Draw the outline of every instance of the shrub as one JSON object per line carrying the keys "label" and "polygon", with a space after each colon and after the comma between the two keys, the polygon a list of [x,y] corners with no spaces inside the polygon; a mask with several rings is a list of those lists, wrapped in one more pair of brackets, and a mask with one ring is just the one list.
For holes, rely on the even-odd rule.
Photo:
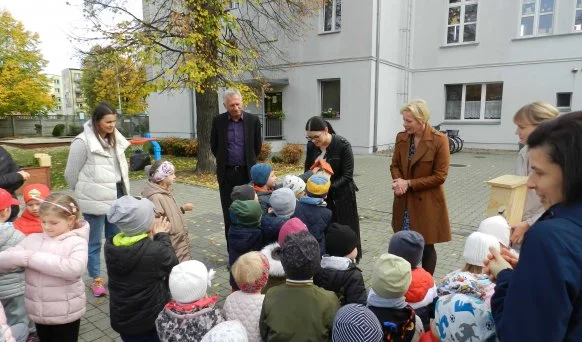
{"label": "shrub", "polygon": [[52,136],[57,137],[59,137],[63,135],[65,129],[65,125],[63,124],[58,124],[53,128],[52,135]]}
{"label": "shrub", "polygon": [[172,137],[159,139],[158,142],[162,149],[162,153],[168,155],[172,155],[180,157],[196,157],[197,155],[198,144],[196,139],[187,139]]}
{"label": "shrub", "polygon": [[290,164],[294,164],[298,163],[301,159],[303,152],[303,146],[298,144],[286,144],[281,151],[281,156],[284,163]]}
{"label": "shrub", "polygon": [[71,135],[75,136],[83,132],[83,127],[74,125],[73,125],[69,127],[70,136]]}
{"label": "shrub", "polygon": [[282,163],[283,161],[283,160],[280,156],[276,156],[276,155],[272,157],[271,160],[272,163]]}
{"label": "shrub", "polygon": [[257,155],[257,160],[261,162],[267,161],[271,153],[271,144],[267,142],[263,142],[261,148],[259,155]]}

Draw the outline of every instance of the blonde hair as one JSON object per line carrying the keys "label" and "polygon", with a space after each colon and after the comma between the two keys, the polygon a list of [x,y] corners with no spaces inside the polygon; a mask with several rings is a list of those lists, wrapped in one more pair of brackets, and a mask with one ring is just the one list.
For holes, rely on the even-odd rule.
{"label": "blonde hair", "polygon": [[469,272],[475,274],[481,274],[483,269],[483,267],[481,266],[474,265],[467,263],[466,263],[462,270],[464,272]]}
{"label": "blonde hair", "polygon": [[427,123],[430,118],[430,112],[427,104],[425,100],[419,99],[415,99],[400,107],[400,113],[408,112],[418,121],[422,123]]}
{"label": "blonde hair", "polygon": [[252,284],[260,280],[264,272],[268,273],[268,266],[265,270],[264,257],[259,251],[253,251],[244,254],[238,258],[231,268],[232,275],[238,287],[242,289],[244,284]]}
{"label": "blonde hair", "polygon": [[47,214],[52,213],[63,219],[66,219],[72,215],[76,216],[76,220],[81,220],[81,212],[77,203],[75,199],[65,194],[59,193],[53,193],[44,199],[40,200],[41,204],[39,210],[41,216]]}
{"label": "blonde hair", "polygon": [[515,114],[513,118],[514,123],[518,121],[525,121],[533,125],[538,125],[545,121],[554,119],[554,118],[558,117],[559,113],[558,109],[546,102],[542,101],[537,101],[526,105],[519,109]]}

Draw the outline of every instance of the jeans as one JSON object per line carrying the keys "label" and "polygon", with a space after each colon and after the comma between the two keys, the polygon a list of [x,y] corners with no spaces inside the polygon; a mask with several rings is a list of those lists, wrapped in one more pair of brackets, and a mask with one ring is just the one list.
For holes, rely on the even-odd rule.
{"label": "jeans", "polygon": [[[90,277],[94,278],[100,276],[100,259],[103,234],[103,230],[105,230],[105,238],[108,239],[120,232],[116,225],[109,223],[106,215],[100,215],[84,214],[84,219],[89,223],[90,227],[89,244],[88,248],[89,252],[88,259],[88,272]],[[117,183],[117,198],[123,197],[123,191],[121,183]]]}

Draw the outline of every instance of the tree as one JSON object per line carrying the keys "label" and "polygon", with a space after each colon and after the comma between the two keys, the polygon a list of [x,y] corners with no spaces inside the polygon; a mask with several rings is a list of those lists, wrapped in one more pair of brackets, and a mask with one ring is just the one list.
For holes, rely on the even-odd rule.
{"label": "tree", "polygon": [[49,81],[47,77],[41,74],[42,69],[47,65],[38,48],[39,38],[38,34],[26,31],[22,23],[14,19],[8,11],[0,10],[0,114],[18,113],[23,114],[36,114],[48,111],[56,104],[49,94]]}
{"label": "tree", "polygon": [[113,50],[96,45],[83,57],[82,63],[83,75],[81,79],[81,88],[85,97],[88,107],[92,108],[102,101],[106,101],[117,107],[121,108],[124,114],[135,114],[142,113],[147,109],[147,104],[145,100],[150,91],[150,87],[146,83],[146,74],[145,67],[137,65],[132,58],[119,55]]}
{"label": "tree", "polygon": [[[143,2],[144,18],[128,9],[123,0],[85,0],[85,15],[94,32],[111,43],[110,47],[117,52],[122,51],[137,56],[141,62],[150,66],[151,75],[148,79],[158,91],[177,89],[194,89],[196,93],[198,147],[197,172],[209,172],[214,170],[214,160],[210,152],[209,133],[213,116],[219,113],[217,93],[219,88],[236,87],[242,92],[246,101],[256,101],[261,86],[267,86],[263,80],[262,67],[284,64],[286,55],[282,48],[285,39],[295,40],[302,37],[307,19],[318,11],[326,0],[252,0],[240,1],[214,0],[147,0]],[[108,25],[107,21],[114,15],[122,15],[129,19],[115,25]],[[255,80],[256,87],[240,82],[242,78]],[[232,3],[240,3],[237,10],[230,10]]]}

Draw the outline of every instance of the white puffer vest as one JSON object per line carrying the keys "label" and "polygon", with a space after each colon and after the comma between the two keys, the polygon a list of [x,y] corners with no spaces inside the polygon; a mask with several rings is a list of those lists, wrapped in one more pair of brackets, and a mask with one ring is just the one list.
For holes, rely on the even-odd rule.
{"label": "white puffer vest", "polygon": [[[83,213],[95,215],[104,215],[108,213],[111,205],[117,198],[117,192],[114,159],[112,155],[104,148],[94,132],[90,120],[84,124],[84,131],[75,138],[83,141],[87,149],[87,161],[80,171],[77,183],[75,187],[75,197]],[[128,165],[124,152],[130,144],[116,128],[115,133],[116,144],[115,151],[119,165],[125,194],[129,194]]]}

